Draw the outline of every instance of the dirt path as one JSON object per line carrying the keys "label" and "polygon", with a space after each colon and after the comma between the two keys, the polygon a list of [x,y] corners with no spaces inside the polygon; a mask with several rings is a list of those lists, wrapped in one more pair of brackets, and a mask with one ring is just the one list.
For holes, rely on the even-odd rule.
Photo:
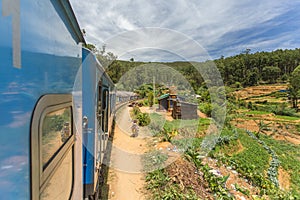
{"label": "dirt path", "polygon": [[117,114],[115,131],[112,146],[111,158],[109,170],[107,183],[109,186],[108,199],[113,200],[137,200],[146,199],[144,189],[145,180],[144,179],[145,175],[142,171],[141,155],[148,150],[147,143],[147,138],[140,136],[136,138],[130,138],[131,131],[130,133],[131,120],[129,114],[129,108],[125,105]]}

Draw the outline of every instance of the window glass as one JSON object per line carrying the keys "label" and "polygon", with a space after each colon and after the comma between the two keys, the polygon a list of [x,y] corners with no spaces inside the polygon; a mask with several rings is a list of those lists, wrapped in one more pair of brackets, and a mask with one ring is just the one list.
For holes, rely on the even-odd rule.
{"label": "window glass", "polygon": [[40,195],[40,199],[45,200],[65,200],[69,199],[72,191],[73,175],[73,150],[70,150],[64,159],[47,184],[45,188]]}
{"label": "window glass", "polygon": [[103,91],[102,106],[102,125],[103,123],[102,128],[102,130],[105,132],[109,131],[108,130],[107,117],[108,119],[108,105],[107,107],[108,101],[108,97],[109,93],[107,89],[105,89],[104,93]]}
{"label": "window glass", "polygon": [[63,108],[47,114],[44,119],[43,121],[42,128],[42,162],[43,167],[47,166],[46,165],[55,154],[63,145],[70,137],[72,135],[71,122],[72,115],[71,112],[71,107],[66,107],[68,108]]}

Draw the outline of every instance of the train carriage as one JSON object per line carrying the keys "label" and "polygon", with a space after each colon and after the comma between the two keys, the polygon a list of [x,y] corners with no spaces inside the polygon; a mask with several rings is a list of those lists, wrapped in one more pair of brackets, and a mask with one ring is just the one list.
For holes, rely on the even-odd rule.
{"label": "train carriage", "polygon": [[114,86],[93,54],[82,47],[85,42],[70,4],[68,0],[52,0],[48,1],[32,0],[28,1],[12,0],[0,0],[0,7],[0,100],[0,193],[2,199],[75,199],[92,198],[97,195],[98,185],[98,173],[102,160],[114,107]]}
{"label": "train carriage", "polygon": [[87,198],[94,195],[97,197],[99,189],[98,188],[100,167],[103,162],[108,137],[111,130],[112,121],[114,114],[114,86],[111,80],[102,67],[95,56],[84,48],[83,52],[82,75],[82,103],[83,107],[82,111],[82,115],[85,121],[83,128],[83,162],[83,180],[85,197]]}

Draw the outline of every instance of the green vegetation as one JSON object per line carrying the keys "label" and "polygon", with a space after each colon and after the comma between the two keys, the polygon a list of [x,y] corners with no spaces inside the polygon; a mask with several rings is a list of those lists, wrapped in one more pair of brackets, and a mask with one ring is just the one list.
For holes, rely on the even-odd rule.
{"label": "green vegetation", "polygon": [[285,117],[283,116],[290,116],[285,118],[288,120],[295,120],[300,119],[300,115],[296,112],[296,110],[290,107],[286,98],[287,94],[287,92],[273,92],[273,93],[252,97],[247,98],[247,103],[240,100],[239,105],[244,108],[247,108],[251,111],[244,110],[240,110],[247,114],[262,115],[269,114],[273,113],[278,118],[284,119]]}
{"label": "green vegetation", "polygon": [[280,162],[280,166],[282,166],[282,168],[288,172],[292,172],[290,174],[291,178],[290,183],[291,181],[291,194],[295,196],[296,198],[294,199],[296,199],[300,198],[300,164],[299,160],[300,156],[300,146],[298,145],[293,145],[289,143],[282,141],[278,141],[268,136],[263,135],[260,139],[265,142],[268,146],[274,150],[277,155]]}
{"label": "green vegetation", "polygon": [[199,110],[203,113],[207,115],[209,117],[211,117],[212,107],[211,103],[207,102],[203,102],[199,104]]}
{"label": "green vegetation", "polygon": [[[222,143],[222,145],[218,145],[212,153],[211,151],[211,156],[218,159],[221,162],[230,166],[243,176],[247,178],[250,182],[260,188],[260,195],[267,195],[272,199],[297,199],[299,195],[300,180],[298,175],[300,169],[297,161],[297,157],[299,153],[299,147],[294,146],[286,143],[277,141],[267,136],[263,135],[258,139],[255,135],[250,132],[248,132],[238,131],[238,138],[243,147],[243,151],[232,154],[232,148],[230,147],[230,143]],[[288,171],[294,171],[297,175],[293,175],[291,182],[294,183],[292,191],[288,192],[284,192],[278,188],[278,182],[277,178],[279,165]]]}
{"label": "green vegetation", "polygon": [[279,67],[275,66],[276,67],[272,66],[267,66],[262,69],[262,80],[266,81],[270,83],[275,83],[278,78],[279,78],[281,70]]}
{"label": "green vegetation", "polygon": [[165,120],[163,116],[159,114],[155,113],[150,113],[150,117],[151,121],[149,125],[149,127],[151,131],[153,136],[158,136],[160,133],[164,125]]}
{"label": "green vegetation", "polygon": [[148,113],[142,113],[139,108],[138,106],[134,106],[132,112],[131,117],[134,119],[138,120],[138,125],[141,126],[145,126],[149,125],[151,121],[150,116]]}
{"label": "green vegetation", "polygon": [[[203,131],[205,131],[210,124],[211,120],[206,118],[203,118],[191,120],[179,120],[167,121],[160,115],[156,113],[152,113],[150,114],[151,122],[149,125],[149,127],[151,131],[153,136],[160,137],[162,141],[166,141],[173,142],[173,138],[178,135],[179,139],[183,141],[186,137],[189,138],[194,138],[196,134],[197,135],[204,135]],[[178,139],[175,140],[178,142]]]}
{"label": "green vegetation", "polygon": [[[235,129],[231,126],[225,126],[217,140],[215,148],[207,155],[217,160],[220,166],[223,165],[230,167],[251,184],[259,189],[258,193],[255,196],[256,199],[263,199],[267,196],[271,199],[295,199],[299,198],[300,184],[300,179],[298,175],[300,172],[299,158],[300,158],[299,147],[285,142],[276,141],[270,137],[263,134],[256,135],[250,132],[246,132],[242,130]],[[171,137],[169,141],[180,149],[186,149],[184,154],[187,159],[194,164],[199,171],[203,174],[204,178],[208,185],[210,191],[215,194],[216,199],[235,199],[225,185],[228,178],[226,175],[219,177],[211,173],[211,168],[207,165],[202,163],[200,155],[203,138],[188,138],[177,140]],[[165,195],[170,195],[170,191],[177,194],[171,198],[180,199],[185,197],[177,195],[187,195],[175,184],[171,185],[172,189],[168,188],[162,188],[157,186],[156,189],[152,190],[157,180],[151,180],[155,174],[148,175],[148,188],[156,195],[154,198],[160,199]],[[164,130],[180,130],[179,127],[185,127],[193,126],[198,123],[200,127],[206,127],[210,124],[210,119],[201,119],[199,120],[185,120],[181,123],[175,120],[171,122],[166,122],[164,126]],[[278,175],[278,170],[281,166],[285,171],[290,172],[291,180],[291,190],[284,191],[279,188]],[[249,190],[241,187],[235,183],[235,190],[240,192],[249,197]],[[271,112],[259,111],[251,111],[246,114],[265,115]],[[165,186],[170,184],[170,178],[165,171],[162,170],[158,173],[163,173],[168,183],[160,184]],[[261,128],[261,132],[270,125],[262,121],[257,121]],[[157,120],[161,119],[159,115],[153,115]],[[284,116],[285,119],[291,119],[290,117]],[[181,131],[178,131],[179,136]],[[234,112],[229,114],[231,116]],[[194,194],[192,190],[189,191]]]}
{"label": "green vegetation", "polygon": [[245,113],[249,115],[264,115],[271,114],[271,112],[263,111],[256,110],[252,110],[250,111],[246,111]]}
{"label": "green vegetation", "polygon": [[151,199],[156,200],[167,200],[182,199],[197,200],[199,199],[193,190],[189,188],[182,188],[179,184],[173,183],[167,173],[164,169],[160,169],[162,170],[156,170],[152,172],[149,173],[146,177],[147,186],[146,188],[151,191]]}
{"label": "green vegetation", "polygon": [[298,108],[298,100],[300,96],[300,64],[292,73],[290,79],[290,89],[289,87],[291,98],[292,98],[293,108],[299,109]]}
{"label": "green vegetation", "polygon": [[137,116],[139,126],[146,126],[150,124],[151,118],[150,120],[150,115],[147,113],[139,113]]}
{"label": "green vegetation", "polygon": [[[259,190],[254,199],[262,199],[266,198],[273,199],[300,199],[300,152],[300,147],[286,142],[278,141],[269,136],[264,135],[263,133],[279,134],[280,131],[276,130],[276,126],[280,126],[283,131],[289,131],[288,125],[283,123],[294,124],[295,130],[299,132],[300,126],[295,124],[295,121],[300,119],[298,111],[298,100],[300,96],[300,49],[293,50],[278,50],[271,52],[262,52],[250,53],[250,49],[238,55],[214,60],[214,64],[217,66],[222,76],[226,88],[213,88],[220,94],[225,94],[227,98],[218,103],[227,105],[227,115],[221,135],[214,141],[216,145],[208,156],[219,161],[217,165],[228,167],[235,171],[247,182]],[[226,187],[227,175],[219,177],[211,173],[211,168],[202,162],[201,151],[203,139],[206,129],[211,124],[211,119],[165,121],[164,117],[156,113],[147,114],[142,112],[137,108],[133,108],[133,118],[139,120],[139,125],[148,125],[154,137],[158,137],[160,141],[167,141],[175,145],[179,151],[183,151],[186,158],[197,168],[197,172],[202,173],[210,192],[215,194],[215,199],[235,199]],[[214,99],[202,77],[193,65],[204,68],[211,65],[212,61],[200,62],[202,63],[181,62],[163,63],[182,74],[199,96],[197,108],[211,118],[213,111],[218,116],[225,111],[216,106],[212,106],[211,100]],[[146,178],[147,188],[152,195],[150,199],[200,199],[192,188],[184,188],[179,184],[173,181],[166,169],[161,169],[148,173]],[[289,83],[288,90],[278,91],[268,94],[253,96],[243,99],[234,96],[233,91],[250,86],[270,83]],[[139,85],[134,83],[124,90],[134,90],[143,100],[144,105],[151,106],[155,103],[153,99],[162,94],[166,94],[166,88],[161,85],[155,84],[155,95],[153,84],[146,84],[133,88]],[[116,84],[125,72],[144,64],[158,65],[160,63],[152,63],[136,62],[132,59],[128,61],[114,60],[106,70]],[[154,170],[157,166],[162,167],[168,156],[159,151],[151,151],[145,155],[143,162],[145,170]],[[233,128],[236,119],[243,119],[245,124],[250,119],[256,121],[257,133]],[[279,169],[283,169],[290,175],[290,190],[283,191],[279,188],[278,173]],[[235,184],[235,190],[249,197],[251,191]],[[104,59],[110,60],[114,55],[104,54],[105,47],[101,54],[108,56]],[[137,69],[136,76],[140,73]],[[142,81],[145,77],[139,77]]]}
{"label": "green vegetation", "polygon": [[71,118],[71,110],[69,109],[65,109],[63,113],[63,114],[58,115],[58,114],[51,115],[51,113],[45,116],[42,129],[43,134],[43,138],[52,132],[54,132],[61,131],[63,127],[65,122],[70,122]]}
{"label": "green vegetation", "polygon": [[217,197],[219,199],[227,199],[229,200],[234,199],[232,195],[229,192],[225,185],[226,182],[229,177],[230,176],[218,177],[215,175],[210,171],[212,169],[206,164],[207,165],[203,165],[200,158],[199,157],[199,153],[193,149],[191,148],[189,148],[185,153],[185,157],[191,162],[195,165],[196,168],[200,170],[203,174],[205,181],[207,181],[209,187],[212,193],[214,193]]}
{"label": "green vegetation", "polygon": [[149,92],[148,94],[148,98],[149,106],[152,107],[154,103],[154,96],[153,92]]}
{"label": "green vegetation", "polygon": [[234,185],[237,191],[238,191],[247,196],[249,196],[250,193],[249,190],[242,188],[237,184],[235,183]]}
{"label": "green vegetation", "polygon": [[[264,82],[271,83],[279,81],[286,81],[289,76],[300,63],[299,56],[300,58],[300,53],[299,49],[291,50],[282,50],[281,49],[271,52],[263,52],[249,53],[252,51],[246,51],[238,55],[225,58],[224,57],[214,60],[215,65],[217,66],[223,78],[223,82],[228,86],[236,88],[251,86],[258,84],[260,82]],[[170,63],[162,63],[165,65],[169,66],[178,71],[185,77],[197,93],[199,88],[204,84],[203,80],[200,74],[190,62],[174,62]],[[115,83],[117,83],[121,76],[131,69],[140,65],[149,63],[140,62],[124,61],[115,60],[110,65],[107,72]],[[210,65],[211,60],[206,62],[196,63],[203,66]],[[115,57],[111,56],[112,60]],[[158,64],[157,62],[152,64]]]}
{"label": "green vegetation", "polygon": [[286,121],[291,121],[300,120],[300,117],[285,116],[277,115],[276,114],[275,118],[279,119],[288,120]]}

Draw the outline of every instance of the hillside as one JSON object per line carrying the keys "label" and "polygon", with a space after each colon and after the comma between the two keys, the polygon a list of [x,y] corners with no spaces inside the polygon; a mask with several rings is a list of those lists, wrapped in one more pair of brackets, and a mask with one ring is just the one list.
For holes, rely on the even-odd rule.
{"label": "hillside", "polygon": [[[202,152],[203,145],[207,142],[207,138],[213,129],[209,128],[212,123],[211,118],[201,118],[197,120],[174,120],[170,118],[168,113],[156,111],[144,105],[140,110],[150,114],[151,122],[149,126],[140,127],[140,135],[136,138],[130,137],[128,119],[133,108],[127,107],[117,113],[116,126],[114,138],[111,138],[113,149],[110,163],[112,167],[109,171],[109,176],[106,188],[111,188],[104,193],[111,199],[170,199],[250,199],[256,200],[265,199],[298,199],[300,195],[300,165],[299,161],[300,141],[299,127],[300,117],[290,117],[242,108],[237,109],[238,113],[231,120],[230,124],[226,124],[217,138],[215,146],[204,158]],[[269,93],[260,93],[262,98],[277,98],[268,96],[274,93],[274,86],[269,86]],[[259,121],[267,125],[262,129]],[[125,161],[123,151],[127,152]]]}
{"label": "hillside", "polygon": [[234,93],[237,98],[244,99],[253,98],[251,97],[266,95],[283,90],[287,90],[288,86],[287,84],[279,84],[277,85],[263,85],[255,86],[244,88],[235,92]]}
{"label": "hillside", "polygon": [[[300,63],[300,49],[288,50],[282,50],[280,49],[272,52],[261,52],[251,53],[248,51],[235,56],[227,57],[228,58],[221,57],[220,59],[212,60],[219,70],[220,74],[221,74],[225,85],[236,88],[243,87],[254,86],[260,83],[273,83],[287,81],[291,73]],[[173,62],[169,63],[147,62],[139,62],[115,60],[107,69],[108,74],[116,84],[122,76],[127,72],[132,69],[146,64],[148,67],[160,65],[168,66],[174,69],[184,76],[194,89],[196,91],[204,84],[203,79],[193,65],[193,62]],[[207,61],[196,64],[200,66],[211,65],[212,61]]]}
{"label": "hillside", "polygon": [[[137,70],[124,81],[131,82],[130,76],[136,77],[145,83],[136,88],[131,87],[122,89],[134,90],[145,98],[136,105],[144,105],[139,109],[143,116],[140,120],[150,119],[149,124],[141,128],[142,132],[148,132],[135,139],[143,139],[142,149],[148,149],[140,157],[143,169],[142,188],[138,186],[139,194],[146,199],[248,199],[258,200],[265,199],[300,199],[300,146],[300,115],[294,103],[298,98],[292,92],[288,81],[293,71],[300,63],[300,49],[293,50],[279,50],[272,52],[259,52],[251,54],[249,51],[235,56],[213,60],[221,74],[226,88],[216,88],[226,95],[226,113],[218,113],[218,105],[214,111],[218,114],[227,115],[224,124],[220,126],[217,121],[211,118],[213,110],[210,91],[197,71],[190,62],[156,63],[148,63],[128,61],[114,61],[107,70],[115,84],[130,70],[143,65],[148,67],[162,65],[170,67],[183,75],[199,96],[194,102],[198,104],[198,112],[204,113],[199,119],[189,120],[172,120],[166,112],[160,112],[154,109],[149,109],[149,101],[154,89],[152,76],[145,78],[142,70]],[[172,84],[173,76],[166,69],[165,80]],[[213,62],[208,61],[197,64],[201,66],[208,66]],[[160,93],[166,92],[167,87],[155,85],[155,89],[164,88]],[[212,148],[206,152],[208,146]]]}

